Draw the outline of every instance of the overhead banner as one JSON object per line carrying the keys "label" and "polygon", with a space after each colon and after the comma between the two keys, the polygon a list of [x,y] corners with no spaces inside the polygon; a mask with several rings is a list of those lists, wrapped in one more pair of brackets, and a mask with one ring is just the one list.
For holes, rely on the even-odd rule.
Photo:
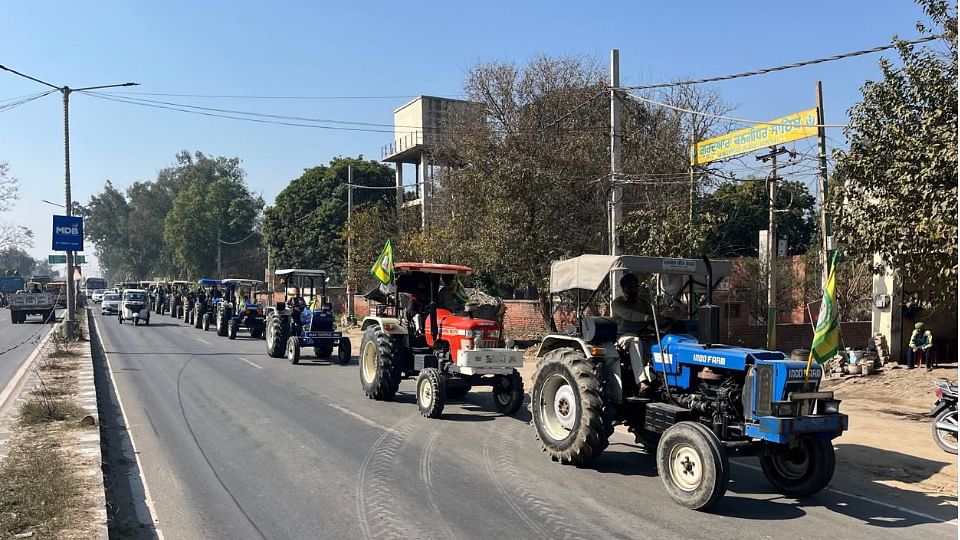
{"label": "overhead banner", "polygon": [[817,107],[785,116],[766,123],[756,125],[696,143],[691,149],[691,165],[703,164],[760,149],[817,135]]}

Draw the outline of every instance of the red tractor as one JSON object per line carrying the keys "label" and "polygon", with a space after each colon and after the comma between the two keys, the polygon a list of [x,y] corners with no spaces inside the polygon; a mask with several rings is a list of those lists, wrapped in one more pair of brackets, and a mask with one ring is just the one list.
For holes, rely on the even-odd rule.
{"label": "red tractor", "polygon": [[375,312],[361,321],[363,334],[360,350],[360,377],[364,393],[372,399],[388,401],[393,400],[402,379],[416,377],[417,402],[422,415],[433,419],[440,416],[448,396],[458,399],[477,386],[492,386],[495,409],[502,414],[514,414],[522,404],[524,396],[522,379],[518,371],[523,362],[522,352],[506,345],[499,320],[503,313],[499,307],[465,301],[459,279],[473,272],[468,266],[422,263],[399,263],[395,265],[396,289],[388,294],[376,290],[367,297],[380,302]]}

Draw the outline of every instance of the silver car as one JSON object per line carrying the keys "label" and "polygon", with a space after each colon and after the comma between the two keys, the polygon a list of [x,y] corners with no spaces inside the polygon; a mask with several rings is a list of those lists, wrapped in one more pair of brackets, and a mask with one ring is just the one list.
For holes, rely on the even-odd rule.
{"label": "silver car", "polygon": [[102,302],[105,291],[106,290],[100,289],[98,289],[93,291],[91,295],[91,299],[96,303],[100,303]]}
{"label": "silver car", "polygon": [[120,300],[120,294],[112,292],[107,292],[103,294],[103,298],[101,304],[101,315],[115,315],[119,312]]}

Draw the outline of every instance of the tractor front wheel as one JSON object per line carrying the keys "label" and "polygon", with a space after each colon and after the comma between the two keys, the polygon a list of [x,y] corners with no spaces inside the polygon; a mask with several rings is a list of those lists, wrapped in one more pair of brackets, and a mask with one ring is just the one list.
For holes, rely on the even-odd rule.
{"label": "tractor front wheel", "polygon": [[223,312],[219,312],[217,316],[216,325],[216,332],[218,336],[222,337],[226,337],[228,333],[228,320]]}
{"label": "tractor front wheel", "polygon": [[282,358],[285,353],[285,349],[288,336],[284,325],[280,317],[274,317],[268,319],[266,327],[266,339],[267,353],[270,357],[277,358]]}
{"label": "tractor front wheel", "polygon": [[286,354],[287,358],[290,362],[290,363],[295,365],[299,364],[300,356],[300,346],[298,338],[296,336],[292,336],[287,339]]}
{"label": "tractor front wheel", "polygon": [[417,402],[419,410],[422,416],[429,418],[437,418],[441,416],[446,400],[446,377],[437,368],[426,368],[421,371],[417,380]]}
{"label": "tractor front wheel", "polygon": [[497,375],[493,387],[493,399],[496,410],[500,413],[506,415],[512,415],[518,411],[524,400],[523,382],[520,375],[517,371],[513,371],[510,375]]}
{"label": "tractor front wheel", "polygon": [[393,399],[399,386],[401,367],[398,362],[396,347],[391,336],[385,332],[378,326],[369,326],[364,332],[362,338],[359,358],[361,385],[364,392],[370,399],[389,401]]}
{"label": "tractor front wheel", "polygon": [[729,477],[729,464],[726,450],[714,433],[700,423],[684,421],[673,425],[664,432],[657,447],[656,461],[659,474],[668,494],[677,503],[692,510],[706,510],[720,499],[725,492]]}
{"label": "tractor front wheel", "polygon": [[206,312],[203,316],[202,327],[205,332],[209,331],[210,325],[210,314]]}
{"label": "tractor front wheel", "polygon": [[227,325],[228,333],[228,339],[235,340],[237,336],[238,329],[237,327],[237,323],[234,319],[230,319]]}
{"label": "tractor front wheel", "polygon": [[828,439],[816,437],[803,437],[794,446],[778,445],[769,454],[760,456],[760,465],[767,480],[782,494],[794,497],[806,497],[819,492],[829,484],[836,466],[836,458],[832,442]]}
{"label": "tractor front wheel", "polygon": [[554,461],[584,467],[606,448],[612,429],[612,422],[604,412],[601,386],[597,367],[586,358],[582,351],[571,348],[558,348],[547,353],[540,362],[534,376],[530,408],[537,436],[541,442],[544,450]]}

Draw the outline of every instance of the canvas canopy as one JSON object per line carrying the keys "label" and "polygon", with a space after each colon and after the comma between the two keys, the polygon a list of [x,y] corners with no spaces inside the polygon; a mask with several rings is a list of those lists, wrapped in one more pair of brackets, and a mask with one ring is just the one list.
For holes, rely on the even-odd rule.
{"label": "canvas canopy", "polygon": [[275,275],[278,276],[298,275],[307,276],[326,276],[326,270],[310,269],[279,269],[275,271]]}
{"label": "canvas canopy", "polygon": [[[706,276],[707,269],[703,260],[624,255],[618,256],[589,254],[554,262],[551,267],[550,292],[555,293],[575,289],[598,290],[611,271],[623,271],[637,273],[669,275]],[[711,260],[713,280],[731,275],[731,262],[727,260]]]}

